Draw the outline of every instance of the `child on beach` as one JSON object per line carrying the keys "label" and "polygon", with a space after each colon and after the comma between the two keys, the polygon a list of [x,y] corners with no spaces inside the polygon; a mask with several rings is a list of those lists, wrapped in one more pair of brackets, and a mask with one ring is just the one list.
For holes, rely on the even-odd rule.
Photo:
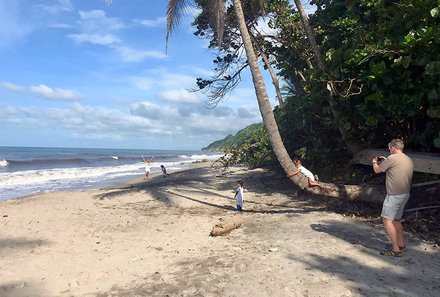
{"label": "child on beach", "polygon": [[168,177],[167,171],[164,165],[161,165],[161,169],[164,179],[167,175]]}
{"label": "child on beach", "polygon": [[150,170],[150,164],[153,158],[145,160],[143,156],[142,157],[143,161],[145,164],[145,178],[143,179],[147,179],[149,178]]}
{"label": "child on beach", "polygon": [[287,175],[290,177],[299,173],[300,172],[306,177],[308,178],[308,182],[310,187],[317,186],[319,186],[319,184],[316,180],[315,177],[311,171],[307,169],[303,166],[302,165],[301,161],[297,159],[292,163],[299,169]]}
{"label": "child on beach", "polygon": [[239,182],[238,180],[235,189],[235,194],[234,198],[236,198],[236,210],[240,212],[244,209],[242,209],[243,201],[243,190],[244,185],[242,181],[240,180]]}

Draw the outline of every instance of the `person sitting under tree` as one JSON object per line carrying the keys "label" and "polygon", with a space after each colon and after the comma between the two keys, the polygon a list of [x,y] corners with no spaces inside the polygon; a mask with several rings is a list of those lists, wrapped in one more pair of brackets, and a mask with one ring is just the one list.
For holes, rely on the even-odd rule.
{"label": "person sitting under tree", "polygon": [[287,176],[290,177],[296,175],[296,174],[301,173],[306,177],[308,178],[308,182],[310,187],[319,186],[319,184],[317,181],[317,180],[311,171],[307,169],[303,166],[302,165],[301,161],[297,159],[293,162],[294,164],[298,169],[293,172],[288,174]]}

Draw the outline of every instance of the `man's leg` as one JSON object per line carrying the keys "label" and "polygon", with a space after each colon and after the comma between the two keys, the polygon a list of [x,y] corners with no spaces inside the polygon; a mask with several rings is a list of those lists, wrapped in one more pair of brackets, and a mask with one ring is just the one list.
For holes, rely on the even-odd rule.
{"label": "man's leg", "polygon": [[403,227],[400,221],[396,220],[393,220],[392,222],[396,231],[397,242],[399,247],[405,247],[404,236]]}
{"label": "man's leg", "polygon": [[394,224],[395,221],[393,220],[383,218],[383,223],[386,231],[391,241],[392,246],[392,250],[396,252],[400,252],[399,244],[398,241],[398,237],[397,233],[398,233]]}

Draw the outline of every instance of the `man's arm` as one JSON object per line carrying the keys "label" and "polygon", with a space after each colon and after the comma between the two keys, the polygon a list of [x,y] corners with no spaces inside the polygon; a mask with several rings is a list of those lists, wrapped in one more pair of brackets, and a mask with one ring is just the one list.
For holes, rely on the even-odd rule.
{"label": "man's arm", "polygon": [[372,161],[372,163],[373,169],[376,174],[381,173],[382,171],[379,166],[378,163],[378,159],[376,156]]}

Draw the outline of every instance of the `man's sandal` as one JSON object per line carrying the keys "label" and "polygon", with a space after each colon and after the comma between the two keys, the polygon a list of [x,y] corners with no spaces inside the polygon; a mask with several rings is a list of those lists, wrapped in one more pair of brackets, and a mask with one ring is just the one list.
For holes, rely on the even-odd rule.
{"label": "man's sandal", "polygon": [[392,250],[386,250],[379,253],[384,256],[400,257],[401,257],[401,252],[397,252]]}
{"label": "man's sandal", "polygon": [[[406,250],[406,246],[399,246],[400,252],[405,252]],[[392,246],[391,244],[387,244],[386,247],[387,250],[392,250]]]}

